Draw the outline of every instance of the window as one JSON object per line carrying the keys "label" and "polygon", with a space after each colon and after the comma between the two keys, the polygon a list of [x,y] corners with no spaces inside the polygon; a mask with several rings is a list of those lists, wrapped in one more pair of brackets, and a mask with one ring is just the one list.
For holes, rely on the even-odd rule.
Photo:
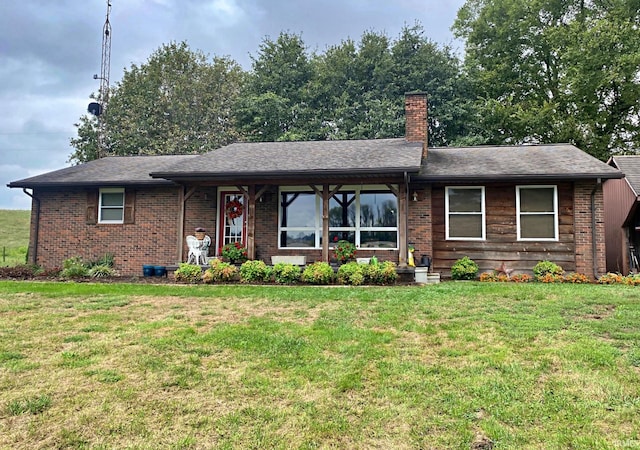
{"label": "window", "polygon": [[446,239],[471,240],[485,240],[485,192],[484,187],[460,187],[447,187],[445,190],[445,217]]}
{"label": "window", "polygon": [[557,186],[519,186],[516,188],[517,234],[518,240],[558,240],[558,221],[557,190]]}
{"label": "window", "polygon": [[[333,195],[329,201],[329,236],[330,244],[342,240],[346,240],[361,248],[381,248],[396,249],[398,240],[397,217],[397,196],[387,188],[380,189],[380,186],[361,186],[359,187],[345,187]],[[322,198],[313,191],[293,188],[282,188],[280,194],[280,239],[279,248],[322,248]]]}
{"label": "window", "polygon": [[115,223],[120,224],[124,223],[124,211],[125,193],[123,188],[107,188],[103,189],[100,189],[99,202],[99,223]]}

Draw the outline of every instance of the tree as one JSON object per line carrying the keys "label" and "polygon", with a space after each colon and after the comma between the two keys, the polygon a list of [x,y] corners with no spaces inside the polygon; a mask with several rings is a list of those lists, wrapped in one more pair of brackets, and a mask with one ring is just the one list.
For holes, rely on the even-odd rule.
{"label": "tree", "polygon": [[[187,44],[183,42],[164,45],[152,54],[146,63],[139,66],[133,64],[129,70],[125,70],[123,78],[111,91],[108,109],[104,115],[106,148],[101,155],[182,154],[202,153],[225,145],[235,140],[237,135],[232,118],[232,109],[241,89],[244,75],[239,65],[230,59],[215,57],[211,62],[200,52],[190,50]],[[78,137],[70,141],[76,150],[70,157],[71,162],[82,162],[94,159],[98,155],[95,151],[96,120],[83,115],[78,125]]]}
{"label": "tree", "polygon": [[309,139],[304,131],[313,120],[315,114],[310,110],[307,100],[307,88],[313,74],[313,70],[307,54],[305,45],[300,36],[282,32],[275,41],[265,38],[261,44],[256,58],[252,57],[252,71],[249,75],[243,92],[236,106],[236,117],[244,138],[250,141],[268,141]]}
{"label": "tree", "polygon": [[556,142],[572,142],[594,155],[604,159],[612,152],[630,151],[640,145],[640,32],[640,10],[638,0],[566,0],[562,1],[536,0],[525,2],[518,0],[468,0],[459,11],[453,30],[466,41],[465,67],[472,82],[479,112],[477,116],[491,143]]}

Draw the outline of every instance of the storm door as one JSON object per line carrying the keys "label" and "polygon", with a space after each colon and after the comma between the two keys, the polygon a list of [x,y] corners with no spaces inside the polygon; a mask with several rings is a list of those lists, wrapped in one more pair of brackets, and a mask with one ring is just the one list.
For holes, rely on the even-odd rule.
{"label": "storm door", "polygon": [[218,248],[230,243],[238,242],[244,246],[246,244],[245,240],[246,228],[246,206],[244,196],[239,192],[234,192],[224,191],[220,193],[219,224],[219,231]]}

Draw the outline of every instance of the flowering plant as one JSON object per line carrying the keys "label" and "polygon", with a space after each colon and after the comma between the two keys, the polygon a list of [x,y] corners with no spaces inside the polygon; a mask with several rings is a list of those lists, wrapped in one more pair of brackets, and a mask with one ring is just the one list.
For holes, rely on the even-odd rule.
{"label": "flowering plant", "polygon": [[334,251],[335,256],[337,260],[341,262],[345,262],[349,260],[354,259],[356,254],[356,246],[352,243],[345,240],[339,240],[335,246]]}
{"label": "flowering plant", "polygon": [[225,259],[232,262],[243,262],[247,260],[247,249],[239,242],[235,242],[233,243],[229,243],[220,248],[220,255]]}

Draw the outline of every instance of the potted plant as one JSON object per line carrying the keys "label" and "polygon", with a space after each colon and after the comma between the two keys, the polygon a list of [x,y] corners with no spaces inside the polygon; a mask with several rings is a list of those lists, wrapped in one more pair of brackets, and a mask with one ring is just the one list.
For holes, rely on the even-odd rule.
{"label": "potted plant", "polygon": [[344,240],[339,240],[335,245],[334,249],[334,253],[335,257],[341,264],[354,259],[356,254],[356,246],[352,243],[348,241]]}
{"label": "potted plant", "polygon": [[199,240],[203,240],[205,236],[206,232],[206,229],[201,227],[196,227],[195,230],[195,237]]}
{"label": "potted plant", "polygon": [[239,242],[235,242],[233,243],[229,243],[220,248],[220,255],[224,260],[235,264],[239,264],[247,260],[247,249]]}

